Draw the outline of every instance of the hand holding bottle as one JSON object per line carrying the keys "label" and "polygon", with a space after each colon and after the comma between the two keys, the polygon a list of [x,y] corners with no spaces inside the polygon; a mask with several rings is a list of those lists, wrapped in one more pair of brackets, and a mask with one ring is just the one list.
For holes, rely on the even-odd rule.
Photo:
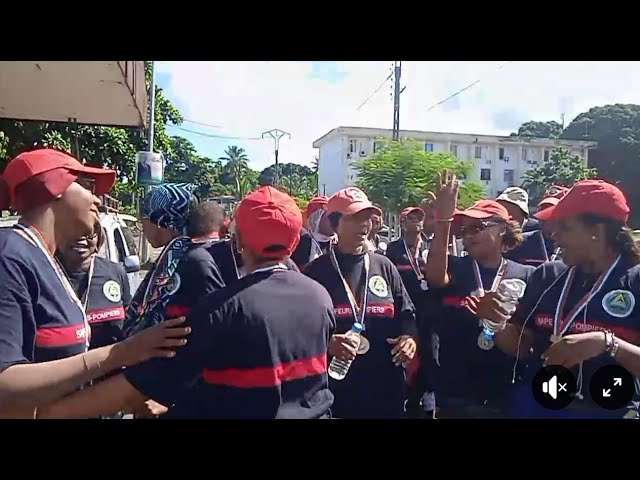
{"label": "hand holding bottle", "polygon": [[328,347],[328,351],[329,355],[336,357],[343,361],[352,361],[356,357],[359,344],[359,339],[357,335],[350,332],[343,334],[334,334],[331,338]]}

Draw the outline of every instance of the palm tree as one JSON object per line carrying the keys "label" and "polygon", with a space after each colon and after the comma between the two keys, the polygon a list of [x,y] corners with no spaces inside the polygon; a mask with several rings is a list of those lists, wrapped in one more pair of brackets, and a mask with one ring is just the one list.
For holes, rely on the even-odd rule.
{"label": "palm tree", "polygon": [[238,200],[244,197],[244,179],[249,168],[248,165],[249,160],[244,149],[236,146],[230,146],[225,151],[226,156],[218,158],[220,161],[225,162],[224,169],[225,173],[235,180],[235,193]]}

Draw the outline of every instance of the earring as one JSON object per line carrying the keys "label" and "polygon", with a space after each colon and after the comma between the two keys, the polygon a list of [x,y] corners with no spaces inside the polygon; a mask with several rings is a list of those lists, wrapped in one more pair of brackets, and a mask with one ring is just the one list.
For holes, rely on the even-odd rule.
{"label": "earring", "polygon": [[590,238],[594,241],[598,240],[597,239],[597,238],[595,235]]}

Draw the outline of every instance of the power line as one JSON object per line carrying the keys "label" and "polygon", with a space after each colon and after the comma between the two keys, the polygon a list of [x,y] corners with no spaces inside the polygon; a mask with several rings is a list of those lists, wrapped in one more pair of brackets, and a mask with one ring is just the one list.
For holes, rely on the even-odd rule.
{"label": "power line", "polygon": [[187,119],[183,119],[183,122],[185,122],[197,125],[205,126],[207,127],[219,129],[222,128],[221,126],[208,124],[206,123],[196,121]]}
{"label": "power line", "polygon": [[381,90],[384,85],[393,77],[394,73],[395,72],[391,72],[380,85],[376,88],[374,92],[367,97],[357,108],[358,111]]}
{"label": "power line", "polygon": [[222,139],[243,140],[262,140],[262,137],[249,137],[231,136],[227,136],[200,132],[193,130],[188,129],[180,126],[170,124],[166,126],[169,127],[184,131],[190,133],[207,137],[212,138]]}
{"label": "power line", "polygon": [[[439,106],[444,103],[478,84],[483,79],[478,79],[456,92],[428,108],[427,111],[428,112]],[[496,69],[497,72],[513,62],[510,61],[503,64]]]}

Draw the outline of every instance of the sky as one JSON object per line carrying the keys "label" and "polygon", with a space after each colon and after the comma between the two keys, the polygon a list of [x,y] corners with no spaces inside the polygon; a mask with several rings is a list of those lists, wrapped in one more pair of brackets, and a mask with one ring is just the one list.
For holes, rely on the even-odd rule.
{"label": "sky", "polygon": [[[186,119],[182,125],[168,128],[170,134],[186,137],[193,142],[199,154],[218,159],[228,146],[235,145],[245,149],[253,169],[261,170],[274,163],[274,140],[261,138],[263,132],[276,128],[291,134],[291,138],[285,137],[280,141],[279,162],[310,165],[317,153],[312,142],[338,126],[357,126],[393,128],[392,80],[387,81],[374,96],[370,96],[391,73],[393,62],[156,62],[157,83]],[[566,125],[579,114],[593,107],[616,103],[640,103],[640,62],[528,62],[522,61],[460,62],[402,62],[401,86],[406,87],[401,96],[400,130],[422,130],[444,132],[508,135],[526,121],[561,121],[563,113]],[[474,86],[438,106],[431,108],[451,95],[478,80]]]}

